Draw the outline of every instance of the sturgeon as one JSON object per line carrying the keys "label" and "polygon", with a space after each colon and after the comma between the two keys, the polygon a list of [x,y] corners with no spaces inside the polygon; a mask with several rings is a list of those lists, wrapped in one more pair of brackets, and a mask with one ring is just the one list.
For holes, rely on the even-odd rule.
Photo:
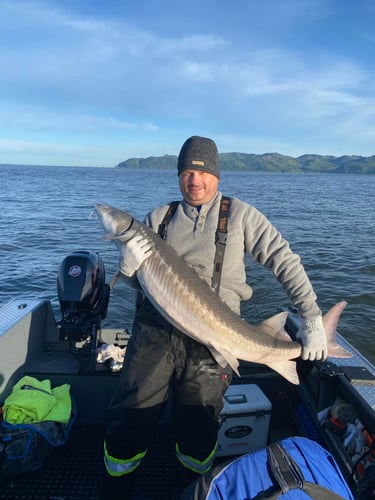
{"label": "sturgeon", "polygon": [[[299,384],[295,359],[301,356],[302,349],[300,343],[292,340],[284,329],[288,313],[283,311],[255,326],[243,320],[224,303],[209,285],[175,252],[173,248],[149,227],[122,210],[108,205],[96,204],[95,208],[105,232],[103,239],[112,240],[120,250],[120,272],[123,259],[122,249],[128,240],[134,238],[150,245],[149,255],[136,271],[136,276],[145,295],[162,316],[176,328],[197,341],[207,346],[215,359],[222,367],[229,364],[238,375],[239,360],[247,361],[266,365],[294,384]],[[350,353],[336,343],[336,330],[339,318],[347,303],[343,301],[333,306],[322,319],[327,334],[328,356],[345,358],[352,357]]]}

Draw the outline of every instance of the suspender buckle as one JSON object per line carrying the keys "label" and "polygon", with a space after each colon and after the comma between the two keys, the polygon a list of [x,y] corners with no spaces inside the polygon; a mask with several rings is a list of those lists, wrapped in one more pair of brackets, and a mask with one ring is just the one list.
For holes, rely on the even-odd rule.
{"label": "suspender buckle", "polygon": [[215,239],[215,243],[225,245],[227,241],[227,232],[220,231],[216,231]]}

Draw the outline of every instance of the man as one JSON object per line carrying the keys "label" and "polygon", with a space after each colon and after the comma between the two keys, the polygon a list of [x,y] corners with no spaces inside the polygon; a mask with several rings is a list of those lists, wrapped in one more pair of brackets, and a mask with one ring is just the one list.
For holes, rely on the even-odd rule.
{"label": "man", "polygon": [[[179,479],[181,489],[211,468],[215,456],[219,414],[222,409],[222,396],[231,382],[232,370],[228,365],[224,368],[218,365],[207,348],[171,326],[153,307],[148,300],[142,298],[138,303],[131,339],[127,348],[120,390],[111,405],[105,441],[105,459],[106,469],[111,480],[108,484],[108,497],[130,498],[135,472],[147,450],[155,425],[164,412],[170,390],[173,394],[173,415],[176,431],[176,454],[179,465]],[[297,335],[303,345],[302,359],[325,359],[327,352],[326,336],[315,294],[298,256],[292,252],[288,244],[265,216],[253,207],[235,198],[227,199],[218,191],[220,175],[217,145],[210,139],[193,135],[184,143],[178,156],[178,177],[183,200],[178,205],[157,207],[146,218],[146,223],[162,236],[189,265],[218,292],[220,296],[235,312],[240,313],[240,301],[251,298],[252,290],[246,282],[245,252],[262,265],[272,270],[303,318],[303,324]],[[145,245],[139,245],[139,236],[125,244],[124,253],[125,266],[121,270],[127,280],[135,280],[136,271],[149,254],[150,247],[145,239]],[[216,237],[219,219],[227,232],[224,251],[217,251]]]}

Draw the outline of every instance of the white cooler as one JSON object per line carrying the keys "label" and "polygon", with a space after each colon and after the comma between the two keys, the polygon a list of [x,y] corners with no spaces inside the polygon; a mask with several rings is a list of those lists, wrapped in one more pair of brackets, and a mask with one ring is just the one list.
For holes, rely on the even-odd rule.
{"label": "white cooler", "polygon": [[221,417],[222,423],[218,435],[218,445],[216,456],[223,456],[240,455],[263,448],[267,443],[272,404],[258,386],[254,384],[248,384],[244,385],[230,385],[224,396],[224,407],[221,413]]}

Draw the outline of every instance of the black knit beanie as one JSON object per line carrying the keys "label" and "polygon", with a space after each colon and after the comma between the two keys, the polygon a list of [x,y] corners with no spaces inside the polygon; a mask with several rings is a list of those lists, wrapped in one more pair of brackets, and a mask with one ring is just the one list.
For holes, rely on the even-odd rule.
{"label": "black knit beanie", "polygon": [[180,151],[178,159],[178,175],[185,170],[192,169],[210,173],[220,179],[220,175],[219,156],[217,147],[215,143],[212,139],[197,136],[193,136],[185,141]]}

